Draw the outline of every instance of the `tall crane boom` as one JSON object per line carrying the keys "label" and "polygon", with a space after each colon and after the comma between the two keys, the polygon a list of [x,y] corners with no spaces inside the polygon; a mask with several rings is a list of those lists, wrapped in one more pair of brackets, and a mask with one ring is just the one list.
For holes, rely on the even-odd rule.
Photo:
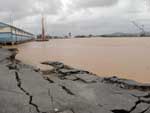
{"label": "tall crane boom", "polygon": [[138,28],[141,32],[140,36],[145,36],[145,32],[143,24],[142,26],[140,26],[134,21],[132,21],[133,25]]}
{"label": "tall crane boom", "polygon": [[41,21],[42,25],[42,40],[45,40],[45,30],[44,21],[44,17],[42,15],[42,21],[41,19],[42,23]]}

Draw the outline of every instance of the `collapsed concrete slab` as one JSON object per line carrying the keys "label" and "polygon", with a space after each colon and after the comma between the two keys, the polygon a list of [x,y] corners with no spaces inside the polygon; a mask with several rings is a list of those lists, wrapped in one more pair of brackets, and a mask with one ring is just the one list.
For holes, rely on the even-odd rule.
{"label": "collapsed concrete slab", "polygon": [[15,59],[16,50],[7,51],[9,50],[0,49],[0,54],[3,54],[0,57],[1,62],[0,63],[0,112],[3,113],[149,113],[150,109],[150,84],[142,84],[129,80],[124,79],[120,79],[116,77],[104,78],[99,77],[92,73],[79,69],[75,69],[60,62],[44,62],[44,64],[54,67],[46,72],[47,73],[41,71],[37,71],[31,66],[23,64]]}
{"label": "collapsed concrete slab", "polygon": [[21,91],[17,85],[17,82],[15,77],[15,73],[6,66],[11,62],[7,61],[9,57],[10,57],[12,53],[7,50],[1,50],[0,48],[0,55],[1,53],[0,60],[1,60],[0,67],[0,113],[36,113],[36,110],[29,104],[29,100],[28,96],[27,96]]}

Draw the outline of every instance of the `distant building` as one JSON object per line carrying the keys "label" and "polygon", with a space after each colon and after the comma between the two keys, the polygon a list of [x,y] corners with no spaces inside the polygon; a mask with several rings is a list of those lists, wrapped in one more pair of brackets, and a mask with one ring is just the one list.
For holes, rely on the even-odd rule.
{"label": "distant building", "polygon": [[31,40],[34,38],[34,35],[31,33],[25,31],[14,26],[10,25],[9,25],[5,23],[0,22],[0,43],[5,43],[3,44],[7,43],[14,44],[15,43],[19,43]]}

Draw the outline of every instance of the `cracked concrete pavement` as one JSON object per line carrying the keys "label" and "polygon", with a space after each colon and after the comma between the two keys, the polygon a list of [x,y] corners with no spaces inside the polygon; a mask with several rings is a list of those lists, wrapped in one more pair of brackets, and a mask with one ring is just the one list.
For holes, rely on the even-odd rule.
{"label": "cracked concrete pavement", "polygon": [[17,50],[13,49],[9,50],[5,49],[0,49],[0,113],[150,113],[150,84],[144,84],[138,83],[132,80],[120,79],[116,77],[104,78],[99,77],[92,73],[85,71],[73,68],[62,63],[58,62],[52,62],[48,61],[43,63],[43,64],[51,66],[50,70],[45,71],[41,71],[31,66],[26,65],[15,59],[15,55],[17,54]]}

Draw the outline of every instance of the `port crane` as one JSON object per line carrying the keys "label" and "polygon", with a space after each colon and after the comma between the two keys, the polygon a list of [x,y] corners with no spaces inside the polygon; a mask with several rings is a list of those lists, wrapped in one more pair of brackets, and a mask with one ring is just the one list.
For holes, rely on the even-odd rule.
{"label": "port crane", "polygon": [[42,21],[41,19],[42,27],[42,34],[41,38],[44,42],[45,38],[45,32],[44,21],[44,17],[42,15]]}
{"label": "port crane", "polygon": [[41,30],[41,34],[39,38],[40,39],[35,40],[38,41],[48,41],[50,40],[46,37],[45,32],[44,17],[42,14],[41,25],[42,29],[41,27],[42,32]]}
{"label": "port crane", "polygon": [[142,26],[138,25],[135,21],[132,21],[133,25],[140,30],[141,33],[140,34],[141,37],[145,36],[145,34],[146,34],[144,29],[144,25],[140,25]]}

